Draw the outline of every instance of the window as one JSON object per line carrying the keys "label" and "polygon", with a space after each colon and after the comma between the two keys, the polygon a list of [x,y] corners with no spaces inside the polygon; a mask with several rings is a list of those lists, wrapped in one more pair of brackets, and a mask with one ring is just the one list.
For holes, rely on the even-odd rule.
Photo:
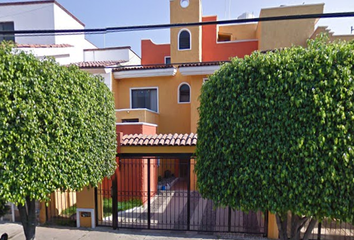
{"label": "window", "polygon": [[191,48],[191,36],[189,31],[185,29],[180,31],[178,39],[179,41],[178,46],[180,51],[181,50],[190,50]]}
{"label": "window", "polygon": [[157,102],[157,88],[152,88],[150,89],[132,89],[131,92],[131,106],[133,109],[136,108],[146,108],[156,112],[158,111]]}
{"label": "window", "polygon": [[[14,31],[14,22],[0,22],[0,31]],[[15,39],[15,38],[14,34],[10,35],[6,34],[7,35],[3,34],[0,34],[0,42],[5,41],[13,41],[14,43]]]}
{"label": "window", "polygon": [[186,83],[182,83],[184,84],[181,84],[179,88],[179,92],[178,96],[179,96],[178,102],[181,103],[189,103],[190,101],[190,86]]}
{"label": "window", "polygon": [[171,64],[171,57],[170,56],[166,56],[165,59],[165,64],[168,64],[166,65]]}
{"label": "window", "polygon": [[135,119],[122,119],[122,123],[130,123],[139,122],[139,119],[137,118],[133,118]]}
{"label": "window", "polygon": [[203,84],[207,82],[208,80],[209,82],[209,78],[203,78]]}

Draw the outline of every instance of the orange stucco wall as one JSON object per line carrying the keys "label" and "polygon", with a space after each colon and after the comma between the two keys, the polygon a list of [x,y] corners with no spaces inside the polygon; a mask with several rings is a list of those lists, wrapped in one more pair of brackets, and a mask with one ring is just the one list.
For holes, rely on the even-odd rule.
{"label": "orange stucco wall", "polygon": [[141,59],[141,64],[143,65],[156,64],[164,64],[165,62],[165,58],[166,56],[170,56],[170,44],[155,44],[150,40],[142,40],[141,43],[141,54],[142,58]]}
{"label": "orange stucco wall", "polygon": [[[204,62],[211,61],[223,61],[228,60],[232,57],[238,57],[242,58],[246,55],[250,54],[254,51],[258,49],[258,41],[253,39],[234,42],[217,42],[217,25],[204,25],[202,28],[203,37],[202,38],[202,59]],[[203,17],[203,22],[210,21],[215,21],[217,16],[211,16],[209,17]]]}
{"label": "orange stucco wall", "polygon": [[[197,81],[201,83],[204,76],[184,76],[177,72],[176,76],[166,77],[137,78],[121,79],[114,79],[113,92],[115,92],[115,109],[130,109],[130,88],[151,88],[158,87],[159,121],[157,133],[191,133],[191,115],[195,115],[197,112],[196,108],[191,108],[192,104],[194,107],[194,102],[180,104],[177,97],[179,85],[184,82],[192,86],[192,82]],[[195,96],[191,97],[191,101],[197,101],[197,97]],[[194,91],[192,87],[191,92],[193,93]],[[195,111],[195,113],[190,112]]]}
{"label": "orange stucco wall", "polygon": [[123,132],[124,136],[126,134],[145,134],[149,135],[152,134],[156,134],[156,127],[148,125],[142,124],[131,124],[133,125],[128,124],[126,125],[117,125],[116,128],[116,132]]}

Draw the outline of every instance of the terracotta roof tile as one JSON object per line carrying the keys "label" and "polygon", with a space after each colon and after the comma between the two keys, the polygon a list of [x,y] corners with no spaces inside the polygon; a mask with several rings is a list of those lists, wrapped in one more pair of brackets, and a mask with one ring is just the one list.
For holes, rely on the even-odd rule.
{"label": "terracotta roof tile", "polygon": [[227,62],[231,62],[229,61],[215,61],[213,62],[201,62],[189,63],[185,63],[178,66],[179,67],[191,67],[208,66],[214,66],[221,65]]}
{"label": "terracotta roof tile", "polygon": [[73,45],[67,44],[16,44],[17,48],[63,48],[74,47]]}
{"label": "terracotta roof tile", "polygon": [[158,134],[150,135],[138,134],[134,134],[124,135],[121,144],[123,146],[196,146],[197,140],[197,134],[192,133],[190,134]]}
{"label": "terracotta roof tile", "polygon": [[147,70],[160,69],[169,68],[173,68],[173,66],[172,65],[164,64],[162,65],[149,65],[143,66],[145,65],[137,66],[129,66],[118,68],[116,68],[112,71],[116,72],[123,71],[142,70]]}
{"label": "terracotta roof tile", "polygon": [[104,67],[115,66],[128,61],[123,60],[120,60],[118,61],[92,61],[80,62],[69,64],[71,65],[75,65],[81,68],[100,68]]}

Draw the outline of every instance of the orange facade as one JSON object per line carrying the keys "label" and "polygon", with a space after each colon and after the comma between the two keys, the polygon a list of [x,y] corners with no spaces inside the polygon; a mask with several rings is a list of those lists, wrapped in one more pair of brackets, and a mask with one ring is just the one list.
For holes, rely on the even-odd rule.
{"label": "orange facade", "polygon": [[141,56],[142,54],[141,63],[142,65],[159,64],[164,64],[165,62],[165,57],[171,56],[170,55],[170,44],[160,44],[158,45],[154,43],[150,40],[142,40],[141,43]]}
{"label": "orange facade", "polygon": [[[203,62],[216,61],[228,61],[232,57],[237,57],[242,58],[246,55],[250,55],[254,51],[258,50],[258,39],[251,39],[231,41],[223,41],[218,42],[218,36],[217,25],[204,25],[202,28],[202,58]],[[216,16],[212,16],[208,17],[203,17],[203,22],[214,21],[218,20]]]}

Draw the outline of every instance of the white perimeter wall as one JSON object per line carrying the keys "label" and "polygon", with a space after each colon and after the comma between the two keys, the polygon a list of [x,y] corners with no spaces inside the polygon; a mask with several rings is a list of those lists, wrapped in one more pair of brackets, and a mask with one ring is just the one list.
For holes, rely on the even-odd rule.
{"label": "white perimeter wall", "polygon": [[138,56],[132,51],[128,48],[124,48],[120,49],[102,49],[96,50],[84,51],[84,61],[115,61],[122,60],[127,61],[129,62],[123,64],[127,65],[139,65],[141,64],[141,60],[139,56]]}

